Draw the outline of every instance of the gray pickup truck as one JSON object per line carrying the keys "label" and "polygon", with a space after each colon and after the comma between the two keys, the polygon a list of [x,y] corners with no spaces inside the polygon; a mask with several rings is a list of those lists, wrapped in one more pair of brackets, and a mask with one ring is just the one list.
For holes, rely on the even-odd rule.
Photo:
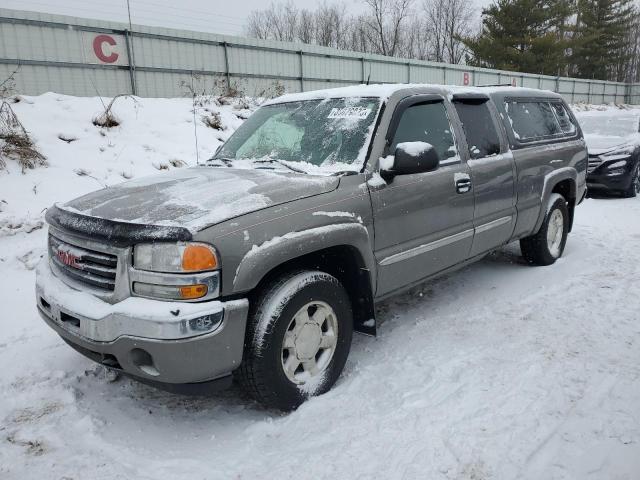
{"label": "gray pickup truck", "polygon": [[545,91],[505,87],[463,88],[422,85],[369,85],[287,95],[261,106],[204,165],[123,183],[53,207],[47,211],[49,257],[37,269],[37,307],[45,322],[76,350],[99,363],[169,391],[203,394],[236,380],[263,404],[286,410],[330,389],[341,373],[350,349],[353,331],[376,334],[375,303],[433,277],[463,267],[504,245],[519,239],[523,255],[531,264],[550,265],[562,255],[577,205],[586,194],[587,151],[579,125],[559,95]]}

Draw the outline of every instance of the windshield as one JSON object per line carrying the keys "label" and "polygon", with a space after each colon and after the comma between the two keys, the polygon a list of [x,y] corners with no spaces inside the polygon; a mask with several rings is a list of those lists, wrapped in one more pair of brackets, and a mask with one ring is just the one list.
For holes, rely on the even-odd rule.
{"label": "windshield", "polygon": [[578,118],[583,131],[586,135],[593,135],[619,137],[626,137],[639,132],[639,118],[635,115],[626,115],[622,114],[612,115],[608,115],[598,112],[598,114],[592,115],[580,115]]}
{"label": "windshield", "polygon": [[381,101],[376,98],[342,98],[337,99],[309,100],[263,106],[241,125],[211,160],[219,160],[230,166],[249,162],[253,168],[285,168],[305,173],[334,173],[340,171],[360,171],[365,161],[366,151],[373,129]]}

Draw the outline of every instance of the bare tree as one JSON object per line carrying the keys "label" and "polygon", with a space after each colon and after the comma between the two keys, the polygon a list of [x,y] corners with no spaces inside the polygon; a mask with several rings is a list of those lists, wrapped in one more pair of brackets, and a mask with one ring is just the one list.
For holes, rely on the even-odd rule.
{"label": "bare tree", "polygon": [[297,41],[342,49],[400,57],[456,63],[463,62],[465,48],[458,38],[468,36],[472,33],[473,9],[466,0],[423,0],[421,15],[414,15],[413,4],[415,0],[359,0],[368,8],[360,15],[348,15],[344,3],[324,1],[314,10],[299,9],[289,0],[285,3],[271,4],[269,8],[253,12],[248,18],[247,33],[255,38],[289,41]]}
{"label": "bare tree", "polygon": [[345,40],[347,49],[360,52],[367,53],[371,52],[371,46],[369,41],[368,28],[365,16],[361,15],[349,19],[347,26],[347,34]]}
{"label": "bare tree", "polygon": [[268,23],[265,18],[262,10],[255,10],[250,13],[247,19],[247,23],[245,29],[247,35],[254,38],[261,39],[268,39],[271,37]]}
{"label": "bare tree", "polygon": [[396,56],[402,35],[403,23],[410,13],[410,10],[414,0],[363,0],[363,3],[367,5],[369,11],[365,21],[368,27],[368,37],[372,45],[375,52],[383,55]]}
{"label": "bare tree", "polygon": [[432,49],[433,51],[433,44],[432,32],[427,21],[421,17],[414,17],[408,22],[407,26],[403,30],[403,36],[401,40],[401,47],[400,51],[402,57],[422,60],[433,60]]}
{"label": "bare tree", "polygon": [[473,29],[472,24],[474,16],[474,9],[467,0],[423,0],[423,10],[428,21],[430,29],[433,33],[432,39],[434,60],[439,62],[456,63],[461,63],[465,53],[465,47],[459,38],[471,36]]}
{"label": "bare tree", "polygon": [[304,9],[300,11],[298,25],[298,31],[297,36],[300,41],[307,44],[315,43],[315,13],[308,10]]}
{"label": "bare tree", "polygon": [[254,11],[248,17],[246,29],[247,34],[253,37],[261,39],[272,39],[282,41],[294,41],[298,39],[299,27],[298,23],[299,11],[291,0],[286,3],[272,4],[267,9]]}

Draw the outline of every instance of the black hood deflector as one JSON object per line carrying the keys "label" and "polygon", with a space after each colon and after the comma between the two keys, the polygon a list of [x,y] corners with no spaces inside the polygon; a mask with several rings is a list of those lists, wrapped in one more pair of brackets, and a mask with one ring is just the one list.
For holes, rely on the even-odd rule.
{"label": "black hood deflector", "polygon": [[45,217],[48,224],[67,233],[95,241],[99,241],[120,247],[125,247],[144,242],[169,241],[189,241],[193,238],[192,234],[188,229],[180,227],[130,223],[110,220],[78,214],[53,206],[46,213]]}

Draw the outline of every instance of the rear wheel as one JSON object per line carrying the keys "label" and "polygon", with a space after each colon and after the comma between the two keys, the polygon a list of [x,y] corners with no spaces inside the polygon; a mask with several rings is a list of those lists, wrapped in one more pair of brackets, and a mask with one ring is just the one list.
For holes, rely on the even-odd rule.
{"label": "rear wheel", "polygon": [[541,265],[551,265],[562,255],[566,242],[568,232],[569,220],[569,214],[566,199],[558,194],[552,194],[549,203],[548,211],[540,229],[536,234],[521,240],[520,243],[521,251],[524,257],[530,264]]}
{"label": "rear wheel", "polygon": [[345,290],[335,277],[321,271],[303,271],[285,275],[264,291],[258,300],[249,320],[245,348],[245,357],[240,368],[236,373],[241,384],[248,393],[265,405],[284,410],[294,409],[311,396],[322,394],[330,389],[342,371],[350,349],[353,322],[350,300]]}
{"label": "rear wheel", "polygon": [[640,194],[640,160],[639,160],[633,172],[632,176],[632,180],[628,189],[624,193],[625,197],[631,198],[636,196]]}

